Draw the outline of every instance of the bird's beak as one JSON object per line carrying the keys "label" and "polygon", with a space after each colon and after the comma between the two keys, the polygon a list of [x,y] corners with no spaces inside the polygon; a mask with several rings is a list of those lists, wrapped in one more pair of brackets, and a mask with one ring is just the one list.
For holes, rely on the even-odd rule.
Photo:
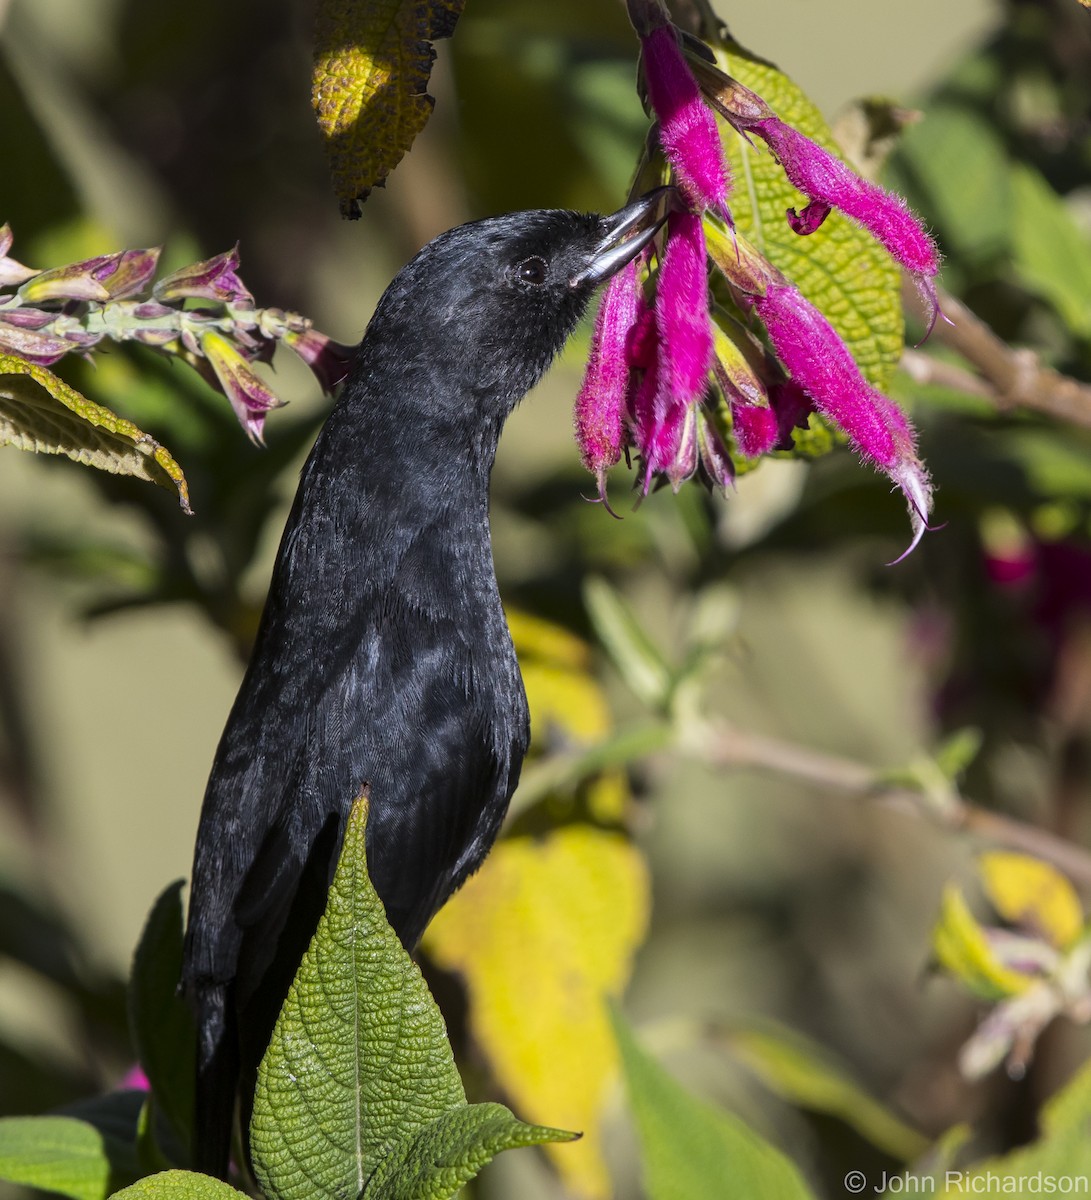
{"label": "bird's beak", "polygon": [[571,287],[596,286],[614,274],[629,262],[643,249],[659,230],[676,200],[676,188],[665,186],[654,189],[609,217],[604,218],[605,232],[586,263],[569,281]]}

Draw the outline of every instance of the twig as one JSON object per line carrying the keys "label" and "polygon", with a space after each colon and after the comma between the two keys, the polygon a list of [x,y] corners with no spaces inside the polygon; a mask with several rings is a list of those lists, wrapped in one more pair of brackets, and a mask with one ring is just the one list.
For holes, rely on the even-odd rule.
{"label": "twig", "polygon": [[908,351],[903,360],[904,369],[917,381],[943,383],[991,399],[1003,412],[1020,407],[1091,429],[1091,386],[1044,366],[1036,353],[1028,349],[1010,347],[966,306],[953,296],[941,290],[938,297],[941,309],[950,322],[938,321],[932,336],[961,355],[971,366],[975,374],[941,363],[918,351]]}
{"label": "twig", "polygon": [[1024,822],[987,810],[960,797],[951,785],[939,799],[922,790],[888,779],[863,763],[803,747],[787,741],[742,730],[722,722],[707,726],[702,736],[684,739],[686,745],[712,766],[736,768],[752,767],[785,775],[860,798],[880,799],[901,805],[920,816],[929,816],[945,827],[1047,860],[1075,881],[1091,887],[1091,851]]}

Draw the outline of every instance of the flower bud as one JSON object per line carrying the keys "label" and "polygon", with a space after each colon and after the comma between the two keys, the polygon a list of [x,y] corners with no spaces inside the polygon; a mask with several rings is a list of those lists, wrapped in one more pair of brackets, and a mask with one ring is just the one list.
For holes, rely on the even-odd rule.
{"label": "flower bud", "polygon": [[51,365],[78,347],[86,347],[97,343],[101,336],[75,331],[61,334],[47,328],[55,319],[57,314],[29,308],[15,308],[0,312],[0,351],[16,355],[38,365],[47,366]]}
{"label": "flower bud", "polygon": [[229,400],[240,423],[253,442],[262,443],[265,414],[270,410],[282,406],[283,402],[259,379],[246,360],[227,338],[214,331],[205,331],[199,338],[200,350],[207,359],[221,388]]}
{"label": "flower bud", "polygon": [[281,339],[298,354],[312,371],[325,393],[330,394],[347,376],[355,355],[355,347],[349,347],[335,341],[311,326],[304,329],[287,329]]}
{"label": "flower bud", "polygon": [[252,305],[253,297],[238,276],[239,259],[238,246],[233,249],[175,272],[161,279],[154,288],[154,295],[159,301],[168,302],[192,298],[210,300],[225,304],[239,303]]}
{"label": "flower bud", "polygon": [[9,224],[0,225],[0,288],[19,285],[37,273],[34,269],[26,267],[15,260],[8,257],[9,252],[13,243],[13,233]]}

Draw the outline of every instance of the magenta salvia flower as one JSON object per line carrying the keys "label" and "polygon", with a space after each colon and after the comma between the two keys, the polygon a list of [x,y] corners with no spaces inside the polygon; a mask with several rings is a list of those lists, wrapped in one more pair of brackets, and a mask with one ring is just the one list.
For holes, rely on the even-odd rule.
{"label": "magenta salvia flower", "polygon": [[712,358],[713,342],[709,311],[706,246],[701,216],[690,212],[671,212],[667,222],[668,241],[659,272],[656,296],[656,317],[660,350],[660,393],[656,409],[662,418],[673,405],[689,405],[703,395]]}
{"label": "magenta salvia flower", "polygon": [[767,142],[791,183],[809,198],[810,203],[798,214],[795,209],[788,209],[789,222],[797,233],[808,234],[818,228],[832,207],[836,207],[868,230],[912,276],[929,309],[931,328],[938,310],[934,281],[939,265],[939,254],[932,240],[903,200],[855,174],[848,166],[801,133],[776,117],[772,116],[745,123],[745,129],[756,133]]}
{"label": "magenta salvia flower", "polygon": [[714,115],[702,100],[699,88],[681,52],[673,26],[666,22],[641,33],[645,83],[649,101],[659,120],[659,139],[689,206],[697,209],[714,208],[730,222],[728,207],[729,179]]}
{"label": "magenta salvia flower", "polygon": [[[658,119],[658,139],[678,192],[656,251],[649,251],[612,285],[597,322],[587,376],[575,407],[577,436],[584,462],[598,477],[600,494],[605,498],[604,472],[632,445],[641,457],[637,488],[646,494],[657,476],[677,488],[699,470],[706,481],[725,489],[734,480],[735,462],[793,448],[796,429],[806,429],[813,411],[841,428],[860,455],[886,473],[907,497],[915,547],[926,528],[932,500],[928,475],[916,454],[915,433],[900,408],[865,382],[850,352],[829,323],[755,246],[736,233],[728,206],[730,179],[713,109],[746,140],[760,136],[807,203],[786,212],[791,228],[800,235],[814,234],[835,206],[868,231],[912,276],[936,317],[935,279],[940,259],[934,243],[903,201],[855,175],[850,168],[782,120],[759,95],[724,73],[713,57],[687,42],[671,23],[662,0],[626,0],[630,18],[640,38],[647,100]],[[746,328],[731,313],[733,307],[752,308],[765,327],[771,352],[753,326]],[[664,163],[654,154],[645,160],[638,177],[664,178]],[[711,294],[708,281],[709,258],[722,281]],[[625,309],[613,304],[623,294]]]}
{"label": "magenta salvia flower", "polygon": [[893,403],[866,383],[850,353],[824,316],[793,287],[784,283],[770,283],[764,295],[754,298],[754,308],[766,328],[777,355],[795,382],[806,392],[819,412],[828,417],[846,433],[857,452],[883,470],[902,490],[909,504],[913,539],[907,553],[917,545],[926,528],[931,505],[931,488],[927,473],[917,457],[911,427]]}
{"label": "magenta salvia flower", "polygon": [[605,471],[620,460],[626,437],[626,409],[631,365],[629,342],[637,321],[641,297],[637,263],[635,259],[613,277],[604,292],[593,331],[590,354],[584,379],[575,404],[574,420],[577,439],[584,465],[597,476],[600,496],[605,502]]}

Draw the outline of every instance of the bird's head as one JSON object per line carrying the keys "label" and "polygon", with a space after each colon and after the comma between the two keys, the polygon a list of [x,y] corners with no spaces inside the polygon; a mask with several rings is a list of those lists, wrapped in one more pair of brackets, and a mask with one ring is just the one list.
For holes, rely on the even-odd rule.
{"label": "bird's head", "polygon": [[532,210],[476,221],[445,232],[424,247],[391,284],[376,310],[364,344],[379,340],[437,381],[431,390],[431,403],[464,405],[468,393],[488,411],[480,415],[501,420],[538,380],[579,322],[597,286],[626,264],[650,241],[665,218],[673,189],[659,188],[608,217],[562,210]]}

